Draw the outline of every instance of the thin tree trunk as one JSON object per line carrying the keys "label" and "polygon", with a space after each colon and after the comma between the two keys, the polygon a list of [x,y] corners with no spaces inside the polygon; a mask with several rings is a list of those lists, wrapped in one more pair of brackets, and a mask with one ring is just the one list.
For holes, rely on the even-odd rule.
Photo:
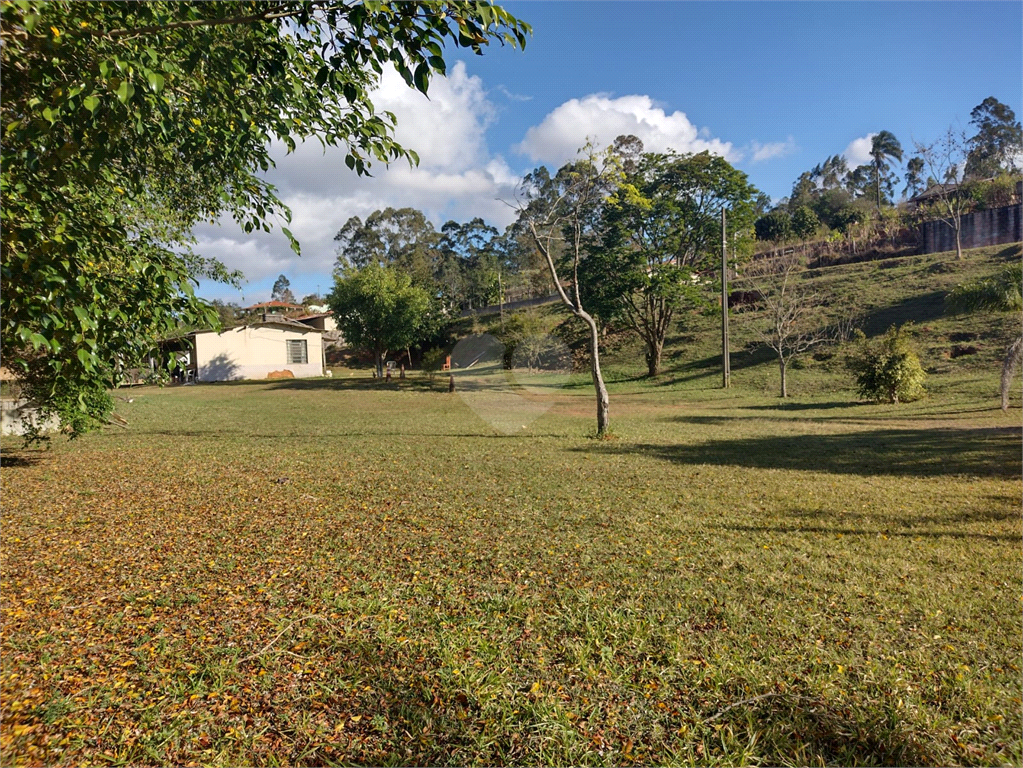
{"label": "thin tree trunk", "polygon": [[780,375],[780,380],[781,398],[787,398],[787,379],[786,375],[787,371],[787,362],[785,358],[779,355]]}
{"label": "thin tree trunk", "polygon": [[599,333],[596,323],[592,317],[584,312],[581,316],[588,324],[590,331],[591,373],[596,393],[597,405],[597,437],[604,437],[609,429],[609,396],[602,375],[599,362]]}
{"label": "thin tree trunk", "polygon": [[877,208],[879,211],[881,206],[880,187],[880,163],[875,161],[875,175],[877,204]]}
{"label": "thin tree trunk", "polygon": [[1001,407],[1003,411],[1007,411],[1009,404],[1009,391],[1017,369],[1020,365],[1023,358],[1023,335],[1014,341],[1007,351],[1003,366],[1001,378]]}
{"label": "thin tree trunk", "polygon": [[956,237],[956,242],[957,260],[962,260],[961,231],[961,225],[956,227],[955,231]]}
{"label": "thin tree trunk", "polygon": [[377,377],[378,379],[383,378],[383,360],[387,350],[381,350],[377,349],[375,353],[375,364]]}

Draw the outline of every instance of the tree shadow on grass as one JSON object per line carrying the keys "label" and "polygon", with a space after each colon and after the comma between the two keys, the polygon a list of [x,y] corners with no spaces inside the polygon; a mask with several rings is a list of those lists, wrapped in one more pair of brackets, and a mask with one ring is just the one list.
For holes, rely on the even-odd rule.
{"label": "tree shadow on grass", "polygon": [[861,404],[855,401],[804,402],[794,402],[786,401],[768,405],[742,406],[736,410],[769,411],[783,411],[822,410],[853,408]]}
{"label": "tree shadow on grass", "polygon": [[[819,525],[767,525],[763,526],[749,525],[724,524],[710,526],[725,530],[742,533],[803,534],[811,534],[876,537],[882,534],[889,537],[910,538],[926,537],[932,538],[979,539],[993,541],[1019,541],[1019,534],[998,534],[957,531],[941,531],[908,529],[893,531],[889,529],[879,530],[858,529],[845,527],[831,527]],[[967,519],[955,520],[953,516],[948,518],[938,519],[931,517],[900,521],[904,524],[923,525],[921,524],[947,524],[969,522],[975,522],[975,519]]]}
{"label": "tree shadow on grass", "polygon": [[417,377],[411,377],[401,380],[396,375],[389,381],[364,377],[315,378],[307,379],[279,379],[267,388],[277,390],[284,389],[302,391],[370,391],[391,392],[402,391],[447,393],[447,375],[437,377],[435,381]]}
{"label": "tree shadow on grass", "polygon": [[917,733],[894,704],[897,698],[891,690],[881,689],[878,703],[870,708],[825,699],[816,695],[768,694],[744,707],[734,707],[722,721],[729,723],[738,742],[758,740],[760,756],[766,764],[825,765],[866,765],[901,766],[959,764],[958,755],[947,754],[942,744],[928,734]]}
{"label": "tree shadow on grass", "polygon": [[5,467],[27,467],[36,465],[42,460],[38,457],[18,454],[3,453],[0,457],[0,466]]}
{"label": "tree shadow on grass", "polygon": [[771,436],[712,441],[688,445],[641,445],[579,448],[574,450],[640,454],[682,465],[716,465],[768,469],[798,470],[869,476],[884,475],[930,477],[949,475],[968,475],[1007,478],[1020,478],[1020,428],[975,429],[910,429],[865,431],[827,435]]}
{"label": "tree shadow on grass", "polygon": [[934,291],[930,293],[915,295],[896,304],[870,310],[863,316],[860,327],[867,336],[871,337],[883,334],[893,325],[901,325],[907,322],[924,323],[937,320],[945,316],[945,291]]}

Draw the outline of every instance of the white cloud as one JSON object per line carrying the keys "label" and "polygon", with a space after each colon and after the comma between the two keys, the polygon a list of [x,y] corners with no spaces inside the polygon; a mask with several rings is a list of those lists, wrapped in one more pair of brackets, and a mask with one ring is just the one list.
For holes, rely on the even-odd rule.
{"label": "white cloud", "polygon": [[[518,176],[501,157],[489,154],[485,132],[497,115],[480,78],[468,75],[464,64],[458,61],[446,76],[432,80],[428,98],[407,86],[396,73],[386,72],[372,100],[379,111],[392,111],[397,117],[396,139],[419,154],[421,164],[414,168],[404,161],[371,167],[372,178],[360,177],[346,167],[344,147],[322,147],[318,140],[307,141],[289,155],[281,145],[272,148],[277,166],[266,175],[293,214],[289,228],[302,244],[302,257],[295,256],[282,232],[244,234],[229,218],[220,226],[203,225],[196,229],[197,252],[218,258],[231,268],[243,270],[247,281],[246,302],[269,297],[269,281],[284,272],[294,283],[326,288],[336,256],[333,236],[352,215],[364,218],[375,210],[391,207],[412,207],[420,209],[439,226],[451,217],[462,221],[480,215],[500,228],[513,221],[514,212],[497,198],[512,200]],[[225,296],[234,293],[231,289],[206,289],[203,294]]]}
{"label": "white cloud", "polygon": [[843,153],[851,169],[861,165],[869,163],[872,159],[870,152],[873,138],[877,133],[875,132],[854,140],[849,144]]}
{"label": "white cloud", "polygon": [[796,144],[793,137],[789,136],[786,141],[762,144],[756,141],[751,142],[752,156],[752,162],[759,162],[776,157],[780,157],[790,154],[796,150]]}
{"label": "white cloud", "polygon": [[708,129],[698,129],[680,110],[668,114],[647,95],[634,95],[612,98],[605,94],[593,94],[580,99],[571,99],[550,112],[539,125],[530,128],[522,141],[514,149],[534,161],[559,166],[576,155],[578,149],[590,139],[600,147],[609,144],[619,135],[630,134],[639,137],[648,151],[676,150],[683,153],[707,150],[731,161],[737,160],[740,156],[731,143],[712,138]]}
{"label": "white cloud", "polygon": [[507,87],[500,83],[495,89],[511,101],[522,102],[533,100],[533,96],[513,93]]}

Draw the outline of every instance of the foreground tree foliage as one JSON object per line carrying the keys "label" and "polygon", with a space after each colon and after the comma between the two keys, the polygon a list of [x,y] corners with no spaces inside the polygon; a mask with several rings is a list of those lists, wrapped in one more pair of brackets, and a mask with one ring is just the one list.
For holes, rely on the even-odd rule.
{"label": "foreground tree foliage", "polygon": [[[449,43],[478,52],[493,39],[522,47],[530,28],[503,10],[486,2],[372,3],[353,5],[332,1],[87,3],[18,1],[0,5],[2,100],[2,252],[0,262],[3,359],[21,378],[27,395],[46,413],[56,413],[73,436],[104,420],[113,408],[107,389],[145,360],[159,337],[180,326],[217,326],[217,311],[192,292],[198,279],[238,280],[221,265],[189,250],[194,224],[228,214],[246,231],[270,228],[273,218],[289,219],[287,210],[260,174],[271,166],[271,140],[292,148],[308,137],[345,148],[348,167],[364,175],[372,163],[418,158],[393,140],[394,115],[375,111],[369,94],[384,66],[394,66],[410,86],[426,93],[432,74],[445,72],[442,44]],[[299,246],[286,228],[281,228],[297,252]]]}

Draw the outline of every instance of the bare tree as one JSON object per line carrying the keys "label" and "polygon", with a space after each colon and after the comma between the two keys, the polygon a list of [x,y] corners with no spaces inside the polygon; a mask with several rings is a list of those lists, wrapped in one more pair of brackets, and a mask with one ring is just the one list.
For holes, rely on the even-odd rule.
{"label": "bare tree", "polygon": [[[554,284],[563,303],[577,317],[585,322],[589,330],[591,373],[597,400],[597,437],[604,437],[609,429],[609,396],[601,374],[599,358],[599,329],[594,317],[584,309],[580,295],[579,266],[587,245],[594,239],[603,204],[620,174],[613,151],[597,152],[592,145],[586,145],[581,158],[562,167],[553,179],[543,166],[527,176],[520,187],[516,208],[532,242],[545,260]],[[570,280],[567,290],[559,273],[559,262]]]}
{"label": "bare tree", "polygon": [[822,309],[823,296],[805,285],[801,274],[805,269],[801,259],[793,254],[772,259],[757,260],[744,267],[742,278],[758,296],[762,311],[762,322],[754,324],[754,329],[765,345],[776,353],[780,371],[780,397],[787,397],[787,369],[791,362],[818,346],[845,337],[852,326],[849,320],[834,325],[828,323]]}
{"label": "bare tree", "polygon": [[957,131],[950,127],[943,136],[930,144],[914,143],[917,154],[923,161],[929,175],[935,182],[927,191],[932,192],[942,220],[954,230],[956,241],[957,259],[962,260],[961,231],[963,214],[968,212],[971,206],[971,200],[965,189],[967,182],[963,173],[967,152],[967,140],[963,131]]}

